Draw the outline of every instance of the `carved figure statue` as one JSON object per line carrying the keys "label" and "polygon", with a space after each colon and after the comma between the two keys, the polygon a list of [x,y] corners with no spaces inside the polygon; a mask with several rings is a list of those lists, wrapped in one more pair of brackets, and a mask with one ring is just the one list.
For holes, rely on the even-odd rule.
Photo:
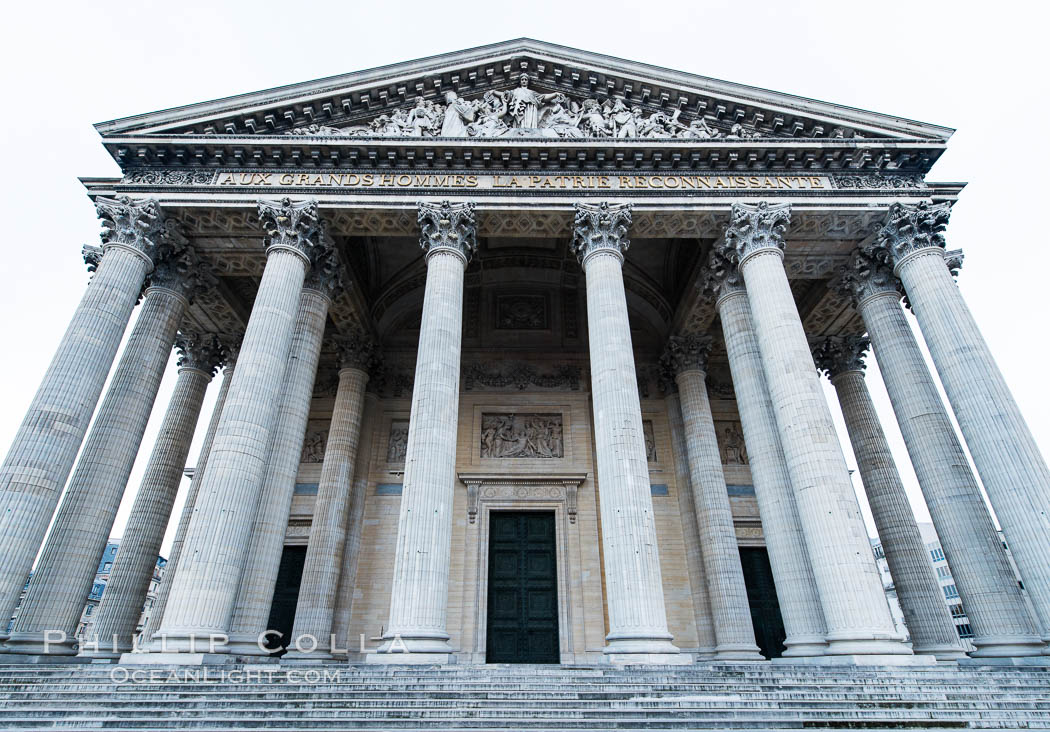
{"label": "carved figure statue", "polygon": [[559,458],[563,456],[562,424],[560,415],[538,414],[521,415],[503,414],[483,414],[481,427],[480,458]]}
{"label": "carved figure statue", "polygon": [[474,105],[462,99],[454,91],[448,91],[445,96],[446,105],[441,128],[441,135],[445,137],[467,137],[467,125],[475,120],[476,110]]}
{"label": "carved figure statue", "polygon": [[723,461],[726,465],[730,464],[745,465],[749,463],[744,437],[741,431],[738,427],[733,426],[724,428],[723,452]]}
{"label": "carved figure statue", "polygon": [[694,120],[686,127],[678,131],[677,136],[681,138],[692,139],[713,139],[719,137],[719,131],[711,126],[704,117],[701,116]]}
{"label": "carved figure statue", "polygon": [[509,92],[508,111],[514,122],[514,127],[528,129],[535,129],[539,128],[541,105],[550,102],[555,98],[556,94],[540,94],[529,88],[530,80],[528,74],[521,74],[519,86]]}
{"label": "carved figure statue", "polygon": [[327,438],[327,433],[323,431],[308,432],[305,438],[300,463],[319,463],[323,462]]}
{"label": "carved figure statue", "polygon": [[503,121],[508,109],[506,96],[502,91],[488,90],[484,95],[475,113],[475,122],[467,126],[467,133],[472,136],[483,137],[497,137],[507,133],[508,125]]}
{"label": "carved figure statue", "polygon": [[583,109],[580,121],[579,126],[584,136],[595,137],[605,137],[612,136],[614,129],[611,121],[607,120],[603,114],[596,100],[592,99],[586,99],[583,103]]}
{"label": "carved figure statue", "polygon": [[388,463],[404,463],[407,451],[407,443],[409,427],[407,422],[392,422],[389,435],[387,459]]}
{"label": "carved figure statue", "polygon": [[572,110],[568,98],[562,94],[557,94],[541,119],[540,125],[543,130],[550,132],[553,137],[581,138],[585,135],[579,128],[580,115],[578,110]]}
{"label": "carved figure statue", "polygon": [[756,130],[745,127],[739,123],[735,123],[731,128],[729,133],[726,137],[726,139],[752,139],[760,137],[760,135]]}

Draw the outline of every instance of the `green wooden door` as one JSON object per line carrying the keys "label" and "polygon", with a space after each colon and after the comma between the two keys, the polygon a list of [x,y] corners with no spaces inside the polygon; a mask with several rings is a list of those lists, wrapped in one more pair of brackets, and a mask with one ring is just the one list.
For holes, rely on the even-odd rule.
{"label": "green wooden door", "polygon": [[553,512],[492,512],[490,524],[489,551],[487,640],[486,659],[488,663],[559,663],[559,648],[555,522]]}

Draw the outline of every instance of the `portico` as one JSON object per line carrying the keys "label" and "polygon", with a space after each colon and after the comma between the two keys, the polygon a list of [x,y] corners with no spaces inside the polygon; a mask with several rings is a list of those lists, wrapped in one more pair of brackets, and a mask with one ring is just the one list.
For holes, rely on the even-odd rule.
{"label": "portico", "polygon": [[[755,663],[781,656],[804,662],[911,664],[975,656],[1014,659],[1046,654],[1049,637],[1050,472],[952,279],[944,228],[962,185],[925,180],[952,130],[679,74],[528,40],[300,85],[293,96],[271,92],[100,124],[103,142],[122,168],[122,177],[85,181],[105,225],[102,250],[86,252],[94,276],[0,472],[0,603],[12,614],[29,585],[2,653],[196,663],[270,656],[259,637],[287,646],[286,662],[484,663],[498,646],[500,658],[566,663],[687,664],[700,660]],[[870,338],[924,495],[975,631],[972,647],[955,632],[866,388],[861,364]],[[168,352],[175,343],[186,360],[141,492],[87,645],[73,637],[78,606],[128,480]],[[908,625],[906,638],[892,617],[817,366],[832,376]],[[220,366],[219,397],[181,516],[169,515],[205,388]],[[167,572],[137,653],[128,653],[146,576],[169,521],[178,523]],[[913,308],[963,434],[956,435],[900,307],[903,293]],[[1034,613],[1019,589],[992,520],[1001,522]],[[993,504],[986,507],[962,454],[964,439]],[[118,362],[116,351],[141,291],[143,311]],[[54,526],[31,576],[30,569],[57,507]],[[275,598],[295,604],[290,623]]]}

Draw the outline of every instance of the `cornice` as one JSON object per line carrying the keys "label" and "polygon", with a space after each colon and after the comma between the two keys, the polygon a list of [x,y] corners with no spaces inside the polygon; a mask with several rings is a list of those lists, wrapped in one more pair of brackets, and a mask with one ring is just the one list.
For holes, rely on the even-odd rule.
{"label": "cornice", "polygon": [[826,127],[817,134],[828,134],[833,126],[847,124],[865,135],[902,135],[947,140],[953,129],[847,107],[524,38],[316,80],[100,123],[95,128],[104,136],[134,130],[149,132],[187,126],[219,133],[239,130],[237,126],[254,117],[254,130],[282,129],[293,124],[349,120],[356,114],[376,113],[404,104],[416,96],[435,98],[451,88],[470,95],[506,82],[525,70],[544,88],[622,96],[633,103],[652,104],[665,108],[739,117],[740,121],[759,113],[766,121],[780,115],[783,125],[797,135],[810,127]]}
{"label": "cornice", "polygon": [[347,166],[364,170],[439,170],[462,169],[512,173],[516,170],[585,171],[655,170],[662,171],[718,170],[739,172],[790,171],[805,175],[814,171],[841,171],[845,173],[925,175],[947,147],[943,141],[912,139],[846,139],[770,138],[745,140],[625,139],[509,138],[362,138],[295,135],[124,135],[105,138],[104,146],[125,173],[141,168],[162,169],[173,167],[197,169],[221,168],[329,170]]}

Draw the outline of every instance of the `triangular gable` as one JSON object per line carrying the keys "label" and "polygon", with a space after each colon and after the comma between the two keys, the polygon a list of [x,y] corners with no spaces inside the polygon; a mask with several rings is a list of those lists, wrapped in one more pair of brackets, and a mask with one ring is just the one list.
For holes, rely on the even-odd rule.
{"label": "triangular gable", "polygon": [[899,138],[944,143],[954,130],[942,127],[722,81],[528,39],[520,39],[393,65],[96,124],[102,136],[207,135],[296,135],[381,138],[400,137],[470,137],[479,140],[517,137],[724,140],[784,138],[817,140]]}

